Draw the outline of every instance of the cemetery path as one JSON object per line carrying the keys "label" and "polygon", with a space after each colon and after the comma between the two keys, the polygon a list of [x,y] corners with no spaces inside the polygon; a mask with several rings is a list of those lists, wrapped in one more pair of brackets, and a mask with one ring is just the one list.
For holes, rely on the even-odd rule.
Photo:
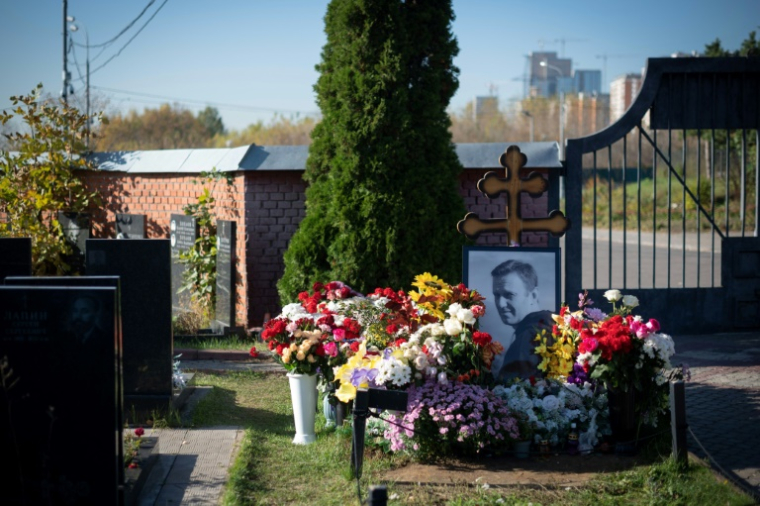
{"label": "cemetery path", "polygon": [[[760,332],[731,334],[674,336],[677,351],[672,363],[688,363],[693,377],[686,384],[687,421],[690,429],[688,450],[704,459],[746,491],[760,499],[760,431],[760,344]],[[175,494],[174,504],[217,504],[227,472],[242,433],[238,427],[200,429],[162,429],[159,434],[162,467],[152,473],[141,497],[140,506],[153,506]],[[495,459],[482,462],[428,465],[416,464],[392,471],[382,478],[407,483],[437,483],[446,484],[469,483],[510,486],[573,487],[581,485],[601,473],[615,472],[637,465],[636,457],[613,455],[570,456],[550,454],[525,460]],[[265,360],[251,360],[244,351],[217,361],[221,354],[198,355],[201,360],[184,360],[182,366],[190,370],[238,370],[285,371],[278,364]]]}

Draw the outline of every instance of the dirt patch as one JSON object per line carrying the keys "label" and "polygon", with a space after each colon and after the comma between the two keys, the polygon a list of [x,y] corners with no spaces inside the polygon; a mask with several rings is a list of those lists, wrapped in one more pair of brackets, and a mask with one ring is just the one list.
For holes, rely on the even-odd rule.
{"label": "dirt patch", "polygon": [[433,464],[411,463],[403,467],[392,470],[382,475],[382,479],[400,484],[422,484],[439,485],[462,484],[488,484],[494,486],[574,487],[583,485],[598,475],[627,470],[645,462],[642,457],[608,454],[575,455],[551,454],[546,457],[537,455],[526,459],[517,459],[513,457],[495,457],[477,461],[455,461]]}

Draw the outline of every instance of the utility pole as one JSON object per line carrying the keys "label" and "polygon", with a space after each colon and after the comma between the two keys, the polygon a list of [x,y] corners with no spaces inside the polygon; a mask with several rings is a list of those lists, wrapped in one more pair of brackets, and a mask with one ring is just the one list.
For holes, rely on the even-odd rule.
{"label": "utility pole", "polygon": [[63,54],[62,52],[63,59],[63,68],[62,75],[63,85],[61,93],[62,102],[67,103],[68,83],[67,54],[67,40],[68,36],[67,17],[67,0],[63,0]]}
{"label": "utility pole", "polygon": [[[86,74],[85,78],[86,82],[85,87],[87,125],[86,126],[86,144],[89,148],[90,130],[90,67],[89,48],[90,48],[88,31],[85,25],[80,22],[76,22],[82,25],[85,34],[86,56]],[[69,29],[73,32],[79,31],[79,25],[72,23]],[[75,18],[69,16],[68,20],[75,21]]]}

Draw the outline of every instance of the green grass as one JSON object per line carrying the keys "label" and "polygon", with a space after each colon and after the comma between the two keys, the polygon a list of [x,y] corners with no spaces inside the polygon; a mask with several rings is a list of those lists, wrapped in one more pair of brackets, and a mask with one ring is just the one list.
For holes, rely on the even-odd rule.
{"label": "green grass", "polygon": [[[338,505],[357,504],[356,481],[350,478],[350,442],[347,431],[325,431],[323,416],[317,415],[317,443],[305,447],[291,444],[294,430],[287,377],[280,374],[247,373],[197,374],[197,385],[214,386],[213,390],[196,408],[193,418],[194,426],[239,425],[246,428],[244,440],[230,473],[223,500],[224,505]],[[716,476],[702,464],[693,462],[683,471],[666,457],[659,456],[660,452],[667,452],[667,441],[658,448],[650,447],[651,453],[644,460],[648,462],[629,471],[600,476],[582,488],[553,489],[477,487],[465,484],[438,486],[388,484],[391,505],[419,505],[466,506],[508,504],[532,505],[692,505],[699,504],[722,505],[752,505],[753,501]],[[385,471],[408,464],[408,459],[368,449],[365,454],[361,490],[365,498],[370,484],[377,484]]]}
{"label": "green grass", "polygon": [[207,336],[200,335],[200,336],[187,337],[179,336],[174,338],[174,348],[184,348],[208,350],[210,349],[219,350],[239,350],[248,351],[254,344],[262,344],[257,341],[257,334],[252,334],[251,336],[242,338],[237,335],[221,336],[215,336],[211,335]]}

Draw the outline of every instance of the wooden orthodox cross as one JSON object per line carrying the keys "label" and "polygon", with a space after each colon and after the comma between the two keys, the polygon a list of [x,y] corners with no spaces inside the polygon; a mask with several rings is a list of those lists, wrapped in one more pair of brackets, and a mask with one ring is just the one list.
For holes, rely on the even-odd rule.
{"label": "wooden orthodox cross", "polygon": [[533,197],[538,197],[547,189],[547,181],[539,173],[532,173],[525,179],[519,178],[519,171],[527,162],[527,157],[520,151],[519,147],[512,145],[500,157],[500,163],[505,169],[505,177],[501,179],[496,172],[490,171],[479,181],[476,187],[490,199],[496,198],[500,193],[505,192],[507,199],[507,214],[506,219],[481,219],[474,213],[469,213],[457,225],[457,230],[473,240],[484,232],[506,230],[508,245],[520,245],[520,231],[547,231],[556,236],[562,236],[571,224],[561,211],[553,210],[547,218],[523,219],[520,215],[520,193],[524,191]]}

